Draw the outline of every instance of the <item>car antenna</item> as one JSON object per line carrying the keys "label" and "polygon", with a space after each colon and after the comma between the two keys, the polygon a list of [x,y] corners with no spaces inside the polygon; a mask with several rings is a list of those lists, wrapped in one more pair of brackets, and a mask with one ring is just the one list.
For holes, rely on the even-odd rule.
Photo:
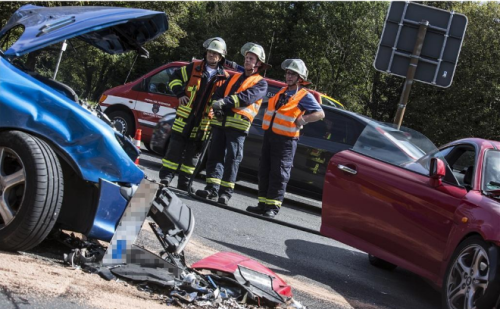
{"label": "car antenna", "polygon": [[130,69],[124,82],[124,84],[126,84],[132,70],[139,55],[139,53],[137,52],[133,62]]}

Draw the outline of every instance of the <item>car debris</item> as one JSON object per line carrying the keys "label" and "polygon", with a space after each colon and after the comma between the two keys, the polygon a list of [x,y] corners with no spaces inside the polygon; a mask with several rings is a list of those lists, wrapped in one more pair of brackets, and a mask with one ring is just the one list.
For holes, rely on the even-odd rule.
{"label": "car debris", "polygon": [[[183,249],[191,237],[194,227],[194,217],[190,208],[186,205],[172,192],[162,185],[144,178],[125,211],[116,229],[115,235],[107,248],[99,242],[85,240],[60,232],[57,239],[71,248],[71,252],[63,255],[66,265],[76,268],[81,267],[84,271],[97,274],[107,280],[123,280],[136,284],[140,290],[155,294],[163,302],[185,308],[249,309],[254,308],[307,308],[292,298],[291,287],[272,271],[258,262],[247,257],[232,252],[220,252],[196,262],[190,267],[186,265]],[[163,249],[158,255],[134,244],[147,215],[155,222],[148,222]]]}

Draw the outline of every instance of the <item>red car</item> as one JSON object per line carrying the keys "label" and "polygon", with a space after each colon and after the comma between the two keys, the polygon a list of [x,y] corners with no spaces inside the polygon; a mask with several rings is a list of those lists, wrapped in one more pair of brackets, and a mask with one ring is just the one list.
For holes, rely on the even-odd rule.
{"label": "red car", "polygon": [[[188,64],[188,62],[178,61],[165,64],[147,73],[134,81],[128,83],[108,90],[103,93],[99,101],[100,107],[113,122],[117,130],[126,136],[134,136],[136,129],[142,129],[142,140],[147,148],[150,148],[150,143],[154,128],[158,122],[163,116],[172,112],[178,107],[178,99],[168,86],[171,80],[172,73],[177,69]],[[284,86],[284,82],[266,78],[269,86],[268,93],[264,101],[264,103]],[[344,107],[339,102],[316,91],[310,90],[316,99],[326,105],[330,105],[342,108]],[[227,70],[230,75],[236,74],[235,70]]]}
{"label": "red car", "polygon": [[359,123],[364,125],[364,129],[351,148],[336,153],[330,160],[324,183],[321,234],[369,253],[369,260],[373,265],[388,269],[399,266],[409,270],[429,280],[442,289],[443,308],[450,309],[492,308],[500,303],[500,142],[473,138],[459,140],[445,145],[439,149],[435,148],[429,140],[417,132],[401,131],[358,115]]}

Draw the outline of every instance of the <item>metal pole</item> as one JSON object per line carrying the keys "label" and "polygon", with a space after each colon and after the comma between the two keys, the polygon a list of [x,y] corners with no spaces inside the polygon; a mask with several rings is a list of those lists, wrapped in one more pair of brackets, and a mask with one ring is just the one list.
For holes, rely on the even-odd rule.
{"label": "metal pole", "polygon": [[410,64],[407,73],[406,79],[400,100],[400,102],[397,107],[397,112],[394,120],[394,124],[396,124],[399,131],[405,111],[409,96],[410,91],[414,80],[414,77],[421,52],[425,37],[429,24],[429,22],[425,20],[422,20],[419,29],[413,52],[411,56]]}
{"label": "metal pole", "polygon": [[139,55],[139,53],[137,53],[135,58],[134,59],[133,64],[131,66],[124,82],[124,84],[126,84],[133,68],[137,59]]}
{"label": "metal pole", "polygon": [[53,78],[53,80],[56,80],[56,78],[60,64],[62,58],[63,52],[66,50],[67,44],[65,39],[62,44],[59,56],[54,73]]}
{"label": "metal pole", "polygon": [[[270,63],[270,59],[272,50],[273,43],[274,41],[275,31],[273,31],[272,41],[271,42],[269,54],[267,61],[267,63]],[[264,77],[266,76],[267,70],[267,68],[264,72]]]}

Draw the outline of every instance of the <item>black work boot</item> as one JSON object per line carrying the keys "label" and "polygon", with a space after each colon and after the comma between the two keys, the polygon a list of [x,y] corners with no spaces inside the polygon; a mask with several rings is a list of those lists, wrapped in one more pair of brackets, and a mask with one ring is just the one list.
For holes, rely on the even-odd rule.
{"label": "black work boot", "polygon": [[162,167],[159,172],[160,183],[168,187],[173,178],[170,171],[167,169],[163,167]]}
{"label": "black work boot", "polygon": [[177,188],[178,189],[184,191],[188,191],[189,189],[189,182],[184,182],[178,181]]}
{"label": "black work boot", "polygon": [[213,201],[217,201],[218,199],[218,195],[215,191],[211,190],[197,190],[195,194],[196,194],[196,196]]}
{"label": "black work boot", "polygon": [[246,208],[246,212],[247,211],[257,214],[261,215],[265,213],[266,209],[266,204],[262,202],[259,202],[257,206],[249,206]]}
{"label": "black work boot", "polygon": [[184,191],[188,191],[189,187],[189,177],[186,177],[185,174],[181,173],[178,178],[177,189]]}
{"label": "black work boot", "polygon": [[218,203],[225,204],[223,205],[228,205],[228,203],[231,197],[227,194],[223,193],[223,195],[222,193],[218,199]]}
{"label": "black work boot", "polygon": [[280,208],[276,206],[271,206],[267,205],[267,206],[264,213],[263,214],[264,217],[270,218],[274,218],[278,213]]}

